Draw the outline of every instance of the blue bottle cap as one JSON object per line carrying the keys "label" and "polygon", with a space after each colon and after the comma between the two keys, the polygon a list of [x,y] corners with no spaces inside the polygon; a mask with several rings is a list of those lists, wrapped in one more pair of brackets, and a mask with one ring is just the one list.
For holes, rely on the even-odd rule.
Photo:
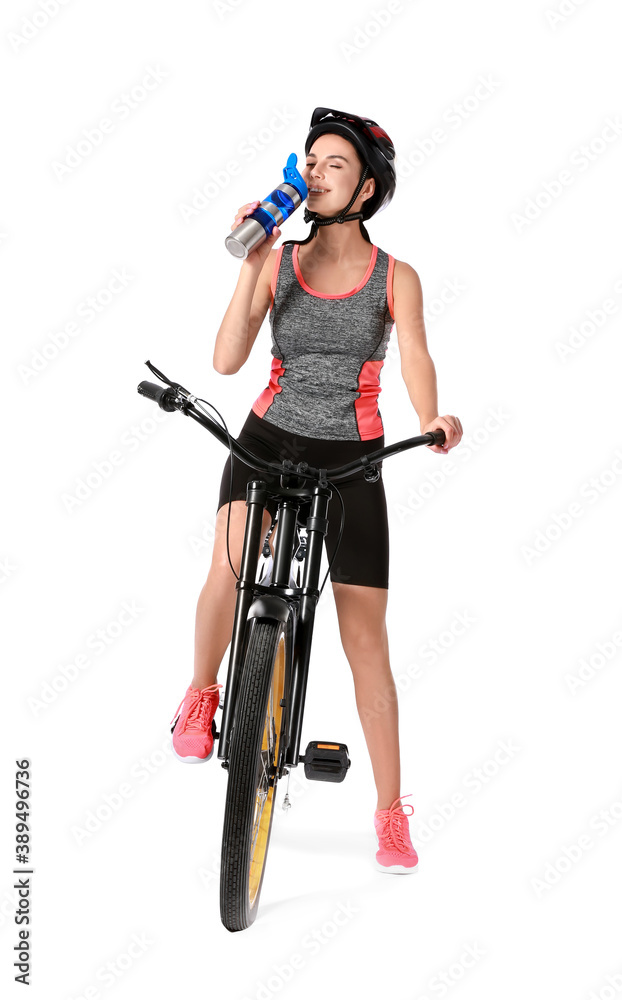
{"label": "blue bottle cap", "polygon": [[286,167],[283,170],[284,180],[293,186],[297,189],[303,201],[308,197],[308,189],[305,182],[297,168],[297,154],[291,153],[288,158]]}

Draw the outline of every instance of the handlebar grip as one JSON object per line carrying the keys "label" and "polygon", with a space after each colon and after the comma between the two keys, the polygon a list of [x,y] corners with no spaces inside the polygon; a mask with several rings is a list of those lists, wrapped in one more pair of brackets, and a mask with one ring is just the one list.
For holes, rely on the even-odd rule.
{"label": "handlebar grip", "polygon": [[157,402],[160,408],[166,411],[171,412],[177,408],[174,401],[177,394],[175,390],[167,386],[164,387],[147,381],[141,381],[137,387],[137,391],[142,395]]}
{"label": "handlebar grip", "polygon": [[429,436],[433,438],[432,444],[439,445],[444,445],[446,438],[445,432],[441,427],[430,432],[427,432]]}

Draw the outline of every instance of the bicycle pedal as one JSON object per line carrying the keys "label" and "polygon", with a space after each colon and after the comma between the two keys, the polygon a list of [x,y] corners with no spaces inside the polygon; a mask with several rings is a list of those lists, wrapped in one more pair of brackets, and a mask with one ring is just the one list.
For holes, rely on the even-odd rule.
{"label": "bicycle pedal", "polygon": [[323,741],[312,741],[307,746],[305,755],[299,757],[299,761],[304,763],[304,776],[311,780],[334,782],[343,782],[351,763],[348,753],[348,749],[345,744]]}

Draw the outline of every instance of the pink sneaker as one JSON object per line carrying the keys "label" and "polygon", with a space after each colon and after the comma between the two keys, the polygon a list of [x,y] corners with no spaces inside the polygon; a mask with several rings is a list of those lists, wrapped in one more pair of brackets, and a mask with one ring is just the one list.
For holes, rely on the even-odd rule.
{"label": "pink sneaker", "polygon": [[208,761],[213,754],[214,744],[212,724],[219,701],[218,690],[224,685],[216,684],[202,689],[194,688],[190,685],[171,722],[174,722],[172,742],[175,755],[182,761],[193,763]]}
{"label": "pink sneaker", "polygon": [[378,870],[390,873],[403,874],[417,872],[418,856],[411,842],[407,817],[415,812],[411,804],[406,804],[411,810],[410,814],[400,811],[399,803],[401,798],[409,797],[409,795],[401,796],[394,801],[389,809],[374,811],[374,823],[379,842],[379,849],[376,855],[376,866]]}

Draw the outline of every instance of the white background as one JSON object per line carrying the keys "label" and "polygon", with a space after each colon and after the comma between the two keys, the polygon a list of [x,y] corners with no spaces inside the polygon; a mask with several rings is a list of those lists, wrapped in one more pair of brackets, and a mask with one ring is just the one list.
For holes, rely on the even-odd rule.
{"label": "white background", "polygon": [[[2,981],[22,996],[13,979],[14,760],[32,759],[32,997],[226,996],[232,998],[328,995],[484,998],[612,997],[622,992],[618,896],[621,868],[619,514],[622,443],[619,400],[621,279],[619,8],[613,0],[568,0],[330,3],[71,0],[62,5],[9,0],[3,5],[1,275],[3,290],[4,488],[1,542],[4,713],[0,898]],[[295,770],[290,815],[277,811],[258,920],[247,932],[232,935],[220,924],[217,877],[226,776],[215,755],[207,767],[186,767],[170,755],[170,719],[191,678],[196,600],[208,570],[224,447],[194,423],[159,411],[135,392],[147,359],[217,407],[235,435],[268,377],[271,355],[267,320],[244,370],[229,378],[212,369],[213,341],[240,271],[222,244],[238,207],[275,187],[290,151],[302,158],[310,116],[316,104],[352,111],[380,120],[398,147],[399,180],[392,204],[367,224],[373,242],[417,269],[424,289],[429,347],[437,368],[440,412],[459,415],[465,438],[446,459],[421,448],[385,461],[392,556],[388,620],[392,667],[400,686],[401,790],[416,811],[410,822],[421,871],[406,879],[373,870],[375,789],[328,583],[319,606],[302,742],[328,738],[348,743],[353,767],[341,786],[308,782]],[[381,405],[387,443],[419,433],[419,423],[400,374],[395,329],[383,375]],[[89,323],[83,304],[106,289],[116,269],[131,277]],[[121,458],[81,502],[69,507],[67,498],[115,451]],[[114,127],[90,148],[79,143],[106,116]],[[116,636],[99,655],[88,642],[101,627]],[[302,212],[287,223],[282,238],[306,236]],[[131,625],[115,628],[124,601],[137,609]],[[203,205],[186,221],[181,211],[202,193]],[[133,91],[133,109],[122,118],[118,103]],[[70,147],[84,151],[60,177]]]}

